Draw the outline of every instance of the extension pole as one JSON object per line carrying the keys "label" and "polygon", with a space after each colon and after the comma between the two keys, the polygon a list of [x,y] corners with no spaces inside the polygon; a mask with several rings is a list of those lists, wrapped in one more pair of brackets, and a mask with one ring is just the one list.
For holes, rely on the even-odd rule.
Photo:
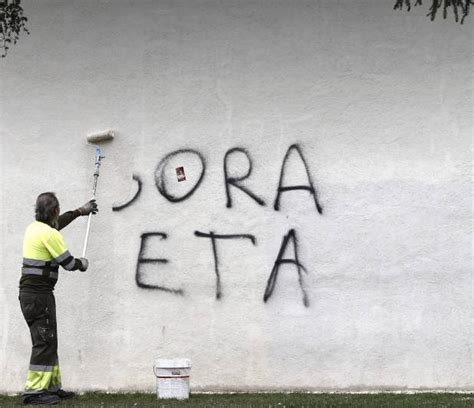
{"label": "extension pole", "polygon": [[[99,147],[96,147],[96,157],[94,177],[93,187],[91,200],[95,198],[97,186],[97,183],[99,175],[99,171],[101,163],[101,160],[106,157],[101,155],[101,151]],[[89,213],[88,218],[87,227],[84,242],[83,248],[82,257],[85,258],[88,241],[89,234],[90,230],[92,213]]]}

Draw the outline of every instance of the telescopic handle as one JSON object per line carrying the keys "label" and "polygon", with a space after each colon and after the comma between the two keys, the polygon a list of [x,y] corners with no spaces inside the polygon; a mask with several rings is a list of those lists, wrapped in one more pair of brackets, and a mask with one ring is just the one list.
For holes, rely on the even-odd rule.
{"label": "telescopic handle", "polygon": [[[92,191],[92,198],[90,199],[95,199],[98,178],[99,176],[101,161],[106,156],[102,156],[100,148],[96,147],[96,159],[95,166],[94,179]],[[83,248],[82,257],[85,258],[88,241],[91,223],[91,219],[92,213],[89,213],[85,237],[84,240]]]}

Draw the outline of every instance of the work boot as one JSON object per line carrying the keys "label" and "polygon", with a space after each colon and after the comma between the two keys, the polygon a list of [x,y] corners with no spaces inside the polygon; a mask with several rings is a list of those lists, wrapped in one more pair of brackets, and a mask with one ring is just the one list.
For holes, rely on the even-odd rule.
{"label": "work boot", "polygon": [[62,399],[70,399],[75,397],[76,395],[76,393],[70,391],[66,391],[62,389],[60,389],[53,394],[55,394]]}
{"label": "work boot", "polygon": [[59,403],[61,399],[58,395],[53,394],[51,393],[46,392],[42,393],[29,395],[23,397],[23,404],[26,405],[53,405]]}

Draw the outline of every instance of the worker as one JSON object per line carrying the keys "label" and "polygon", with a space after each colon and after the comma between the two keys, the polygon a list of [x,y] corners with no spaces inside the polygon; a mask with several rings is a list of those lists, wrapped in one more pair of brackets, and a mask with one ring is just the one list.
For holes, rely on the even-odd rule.
{"label": "worker", "polygon": [[24,237],[23,248],[23,264],[19,287],[19,299],[22,313],[30,330],[32,345],[32,351],[25,389],[22,395],[23,404],[46,405],[56,404],[62,399],[74,398],[75,393],[66,391],[62,389],[57,350],[57,332],[55,299],[53,293],[58,277],[59,266],[69,271],[77,271],[85,272],[88,267],[88,260],[84,258],[75,258],[70,253],[59,230],[65,227],[77,217],[96,213],[98,209],[95,200],[91,200],[78,209],[60,215],[60,208],[58,200],[54,193],[48,192],[39,195],[36,201],[35,216],[36,220],[27,227]]}

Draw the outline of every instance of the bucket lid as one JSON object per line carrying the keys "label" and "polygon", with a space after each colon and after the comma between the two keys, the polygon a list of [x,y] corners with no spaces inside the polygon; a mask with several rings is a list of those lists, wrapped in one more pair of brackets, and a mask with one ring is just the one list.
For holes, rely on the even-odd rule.
{"label": "bucket lid", "polygon": [[176,358],[174,359],[156,359],[155,362],[155,367],[164,368],[189,368],[193,365],[191,365],[191,361],[190,359],[182,358]]}

